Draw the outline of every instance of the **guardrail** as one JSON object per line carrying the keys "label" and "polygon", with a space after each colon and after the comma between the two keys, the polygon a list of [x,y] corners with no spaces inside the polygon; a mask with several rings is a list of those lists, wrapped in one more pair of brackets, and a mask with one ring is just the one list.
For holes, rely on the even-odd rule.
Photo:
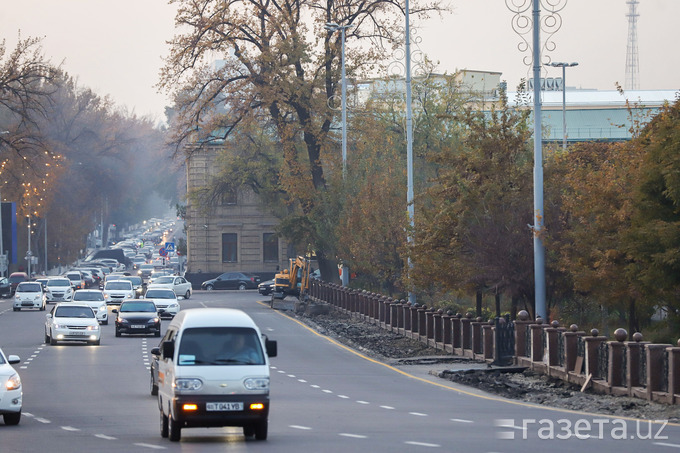
{"label": "guardrail", "polygon": [[421,342],[442,352],[483,360],[496,365],[518,365],[583,387],[590,386],[598,393],[631,396],[671,404],[680,404],[680,339],[677,347],[667,344],[653,344],[644,341],[641,333],[632,334],[632,341],[627,341],[628,333],[623,329],[615,330],[615,341],[610,341],[593,328],[588,334],[572,324],[569,328],[560,326],[558,320],[548,324],[541,319],[530,320],[527,311],[521,311],[514,322],[505,317],[486,321],[469,313],[464,316],[459,313],[455,314],[361,290],[356,290],[317,280],[312,280],[309,294],[312,302],[329,304],[335,309],[358,319]]}

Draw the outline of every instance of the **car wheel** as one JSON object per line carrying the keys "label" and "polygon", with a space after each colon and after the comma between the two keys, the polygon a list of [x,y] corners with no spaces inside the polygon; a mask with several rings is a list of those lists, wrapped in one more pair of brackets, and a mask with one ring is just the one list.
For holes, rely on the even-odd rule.
{"label": "car wheel", "polygon": [[165,416],[161,410],[160,415],[160,433],[162,438],[167,438],[169,435],[169,422],[168,417]]}
{"label": "car wheel", "polygon": [[158,395],[158,387],[154,380],[153,371],[151,371],[150,376],[150,391],[151,395],[156,396]]}
{"label": "car wheel", "polygon": [[21,308],[13,307],[13,311],[21,311]]}
{"label": "car wheel", "polygon": [[238,287],[239,290],[245,290],[247,288],[245,283],[240,283]]}
{"label": "car wheel", "polygon": [[206,285],[205,289],[208,291],[212,291],[214,289],[213,285],[209,284],[210,285]]}
{"label": "car wheel", "polygon": [[121,333],[117,327],[115,330],[115,336],[117,337],[121,337]]}
{"label": "car wheel", "polygon": [[57,341],[51,334],[50,337],[50,345],[57,345]]}
{"label": "car wheel", "polygon": [[267,439],[268,429],[268,421],[266,421],[268,420],[262,421],[255,424],[255,436],[256,440],[265,440]]}
{"label": "car wheel", "polygon": [[21,417],[21,412],[17,412],[19,413],[9,413],[3,414],[3,419],[5,424],[8,425],[18,425],[20,421]]}
{"label": "car wheel", "polygon": [[46,332],[45,334],[44,343],[46,344],[50,342],[50,338],[48,334]]}
{"label": "car wheel", "polygon": [[94,340],[96,341],[92,341],[88,342],[89,345],[93,345],[96,346],[100,345],[100,340]]}
{"label": "car wheel", "polygon": [[159,330],[155,332],[154,335],[156,337],[160,337],[160,330]]}
{"label": "car wheel", "polygon": [[255,432],[255,427],[252,425],[246,425],[244,426],[243,427],[243,432],[245,437],[250,437],[254,436]]}
{"label": "car wheel", "polygon": [[108,325],[108,318],[106,321],[105,319],[102,323],[102,325]]}
{"label": "car wheel", "polygon": [[188,289],[185,295],[185,299],[189,299],[191,295],[191,293]]}
{"label": "car wheel", "polygon": [[44,303],[40,308],[40,311],[45,311],[46,308]]}
{"label": "car wheel", "polygon": [[171,414],[169,414],[168,419],[169,433],[169,437],[170,441],[177,442],[181,439],[181,427],[179,423],[174,420]]}

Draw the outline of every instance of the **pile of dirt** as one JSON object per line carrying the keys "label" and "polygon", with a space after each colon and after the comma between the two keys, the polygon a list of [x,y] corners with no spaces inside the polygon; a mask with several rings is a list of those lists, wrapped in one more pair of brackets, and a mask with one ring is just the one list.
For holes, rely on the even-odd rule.
{"label": "pile of dirt", "polygon": [[[433,368],[431,374],[447,380],[472,387],[507,398],[538,404],[586,412],[653,420],[668,420],[672,422],[680,422],[680,407],[656,403],[636,398],[601,395],[588,390],[581,392],[578,386],[524,369],[495,369],[491,368],[479,369],[482,362],[455,356],[442,356],[442,352],[429,347],[416,340],[412,340],[336,311],[330,313],[311,316],[289,313],[294,317],[317,331],[369,356],[386,362],[397,363],[401,366],[431,364]],[[442,371],[446,363],[469,364],[471,368],[460,371]]]}

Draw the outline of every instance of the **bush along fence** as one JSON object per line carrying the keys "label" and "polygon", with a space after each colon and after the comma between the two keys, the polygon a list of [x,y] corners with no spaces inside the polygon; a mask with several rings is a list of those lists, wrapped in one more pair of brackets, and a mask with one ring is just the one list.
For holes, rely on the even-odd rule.
{"label": "bush along fence", "polygon": [[626,395],[671,404],[680,404],[680,339],[676,347],[669,344],[653,344],[644,341],[641,333],[632,334],[632,341],[626,341],[629,334],[622,328],[614,332],[615,340],[611,341],[600,335],[596,328],[587,333],[573,324],[569,328],[561,327],[557,321],[547,324],[541,319],[531,320],[526,310],[519,312],[517,321],[510,321],[507,317],[486,321],[469,313],[465,315],[451,313],[361,290],[355,290],[318,280],[312,280],[309,295],[312,303],[325,303],[353,317],[421,342],[442,352],[483,360],[498,366],[521,366],[605,394]]}

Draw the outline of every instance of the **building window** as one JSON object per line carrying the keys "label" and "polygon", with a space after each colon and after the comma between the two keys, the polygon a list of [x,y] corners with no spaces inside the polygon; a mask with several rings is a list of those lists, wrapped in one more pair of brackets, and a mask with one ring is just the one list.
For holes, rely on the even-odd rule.
{"label": "building window", "polygon": [[221,194],[220,201],[222,206],[223,205],[236,205],[237,203],[237,197],[238,195],[236,190],[234,189],[230,189],[232,190],[227,190]]}
{"label": "building window", "polygon": [[278,236],[273,233],[263,233],[263,262],[279,262],[279,243]]}
{"label": "building window", "polygon": [[222,233],[222,262],[226,262],[233,263],[238,261],[237,247],[238,243],[236,233]]}

